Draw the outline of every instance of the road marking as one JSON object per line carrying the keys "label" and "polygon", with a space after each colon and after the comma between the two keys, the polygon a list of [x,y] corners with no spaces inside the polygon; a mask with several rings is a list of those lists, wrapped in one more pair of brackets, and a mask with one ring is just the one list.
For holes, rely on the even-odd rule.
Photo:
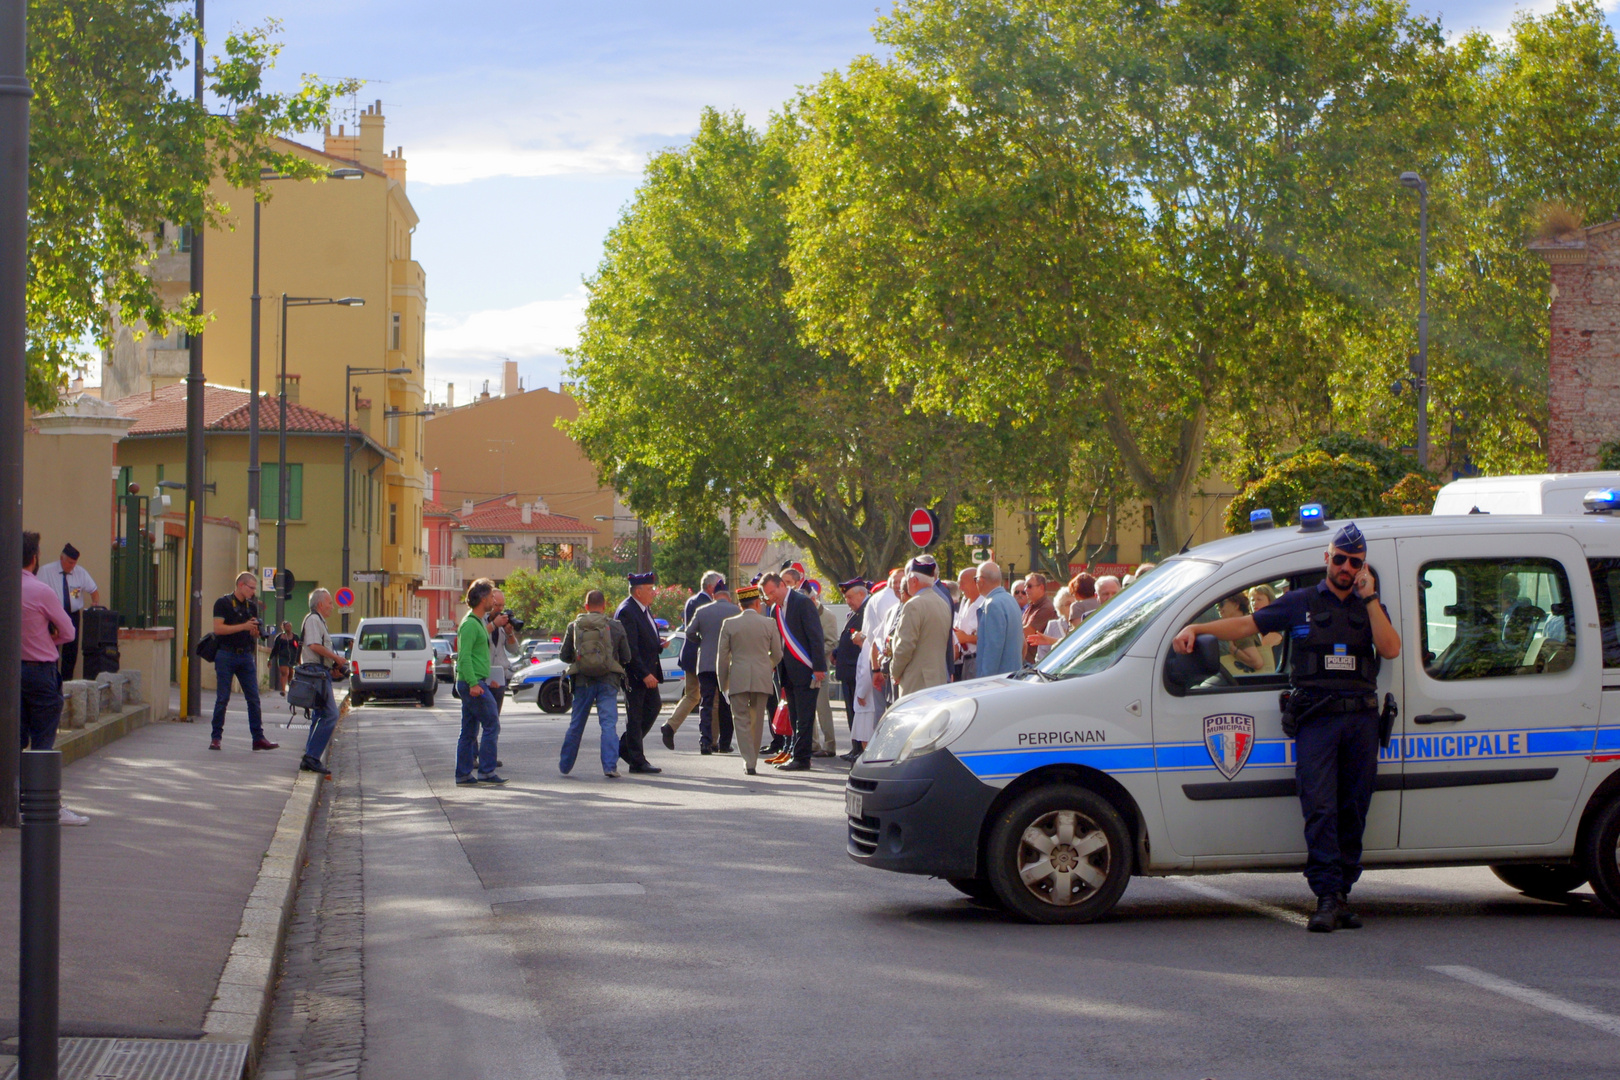
{"label": "road marking", "polygon": [[1429,966],[1431,970],[1543,1010],[1598,1029],[1608,1034],[1620,1037],[1620,1018],[1578,1004],[1548,993],[1467,966],[1457,965]]}
{"label": "road marking", "polygon": [[487,889],[486,894],[490,905],[545,899],[637,896],[644,895],[646,891],[642,884],[633,882],[610,882],[506,887]]}
{"label": "road marking", "polygon": [[1214,886],[1195,878],[1165,878],[1171,884],[1214,900],[1237,906],[1291,925],[1303,927],[1307,924],[1307,917],[1295,911],[1254,899]]}

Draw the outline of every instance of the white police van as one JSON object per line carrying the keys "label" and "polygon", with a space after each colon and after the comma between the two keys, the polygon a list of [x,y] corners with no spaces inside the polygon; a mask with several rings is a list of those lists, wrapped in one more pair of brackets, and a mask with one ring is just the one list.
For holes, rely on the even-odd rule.
{"label": "white police van", "polygon": [[[933,688],[904,698],[890,710],[847,781],[848,852],[857,863],[946,879],[963,892],[1040,923],[1087,922],[1111,910],[1132,876],[1301,868],[1306,860],[1291,741],[1282,733],[1278,699],[1289,669],[1286,637],[1220,644],[1205,634],[1190,655],[1173,654],[1172,639],[1180,627],[1218,617],[1222,602],[1241,593],[1255,602],[1321,580],[1329,531],[1318,506],[1301,513],[1303,525],[1227,537],[1167,560],[1099,611],[1031,670]],[[1511,886],[1540,897],[1559,897],[1589,880],[1605,908],[1620,912],[1620,491],[1592,492],[1587,515],[1406,517],[1359,520],[1383,600],[1403,640],[1401,657],[1383,663],[1378,687],[1401,707],[1379,769],[1365,833],[1364,866],[1379,867],[1486,864]]]}

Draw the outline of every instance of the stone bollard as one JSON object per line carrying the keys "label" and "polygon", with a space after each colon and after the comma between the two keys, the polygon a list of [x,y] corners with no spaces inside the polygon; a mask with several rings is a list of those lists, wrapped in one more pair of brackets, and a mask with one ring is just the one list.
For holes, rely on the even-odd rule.
{"label": "stone bollard", "polygon": [[121,711],[121,707],[114,693],[115,687],[108,683],[97,682],[93,685],[92,692],[96,700],[96,707],[95,711],[98,717]]}
{"label": "stone bollard", "polygon": [[104,672],[97,675],[97,682],[111,687],[111,702],[114,710],[121,710],[131,705],[139,703],[139,695],[131,685],[133,679],[138,685],[139,672]]}
{"label": "stone bollard", "polygon": [[92,717],[90,711],[92,707],[90,700],[89,689],[92,684],[79,680],[74,680],[63,683],[64,700],[64,710],[61,727],[68,729],[84,728]]}

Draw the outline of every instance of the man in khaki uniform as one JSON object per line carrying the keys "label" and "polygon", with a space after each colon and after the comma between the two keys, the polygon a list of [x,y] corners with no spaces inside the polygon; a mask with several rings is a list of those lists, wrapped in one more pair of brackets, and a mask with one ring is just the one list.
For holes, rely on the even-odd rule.
{"label": "man in khaki uniform", "polygon": [[891,665],[891,674],[902,697],[949,681],[948,659],[953,619],[950,603],[936,586],[938,580],[937,565],[927,556],[912,560],[907,569],[912,595],[900,610]]}
{"label": "man in khaki uniform", "polygon": [[766,704],[774,692],[775,669],[783,658],[783,642],[776,622],[759,611],[761,590],[757,585],[742,585],[736,589],[736,598],[743,610],[721,623],[716,659],[716,673],[719,689],[730,701],[736,728],[736,744],[744,758],[746,775],[755,775],[757,759],[763,733],[763,721]]}
{"label": "man in khaki uniform", "polygon": [[[829,679],[821,685],[817,703],[817,714],[819,737],[812,753],[816,757],[836,757],[836,746],[834,722],[830,694],[833,680]],[[805,587],[815,601],[823,634],[825,654],[831,658],[836,650],[841,629],[836,615],[824,605],[821,598],[820,583],[812,578],[805,581]]]}

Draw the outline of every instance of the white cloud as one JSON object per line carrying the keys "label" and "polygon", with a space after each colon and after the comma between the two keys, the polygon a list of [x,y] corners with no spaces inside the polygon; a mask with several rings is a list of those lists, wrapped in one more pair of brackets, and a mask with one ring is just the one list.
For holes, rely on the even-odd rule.
{"label": "white cloud", "polygon": [[467,386],[477,389],[486,378],[498,390],[503,360],[517,361],[526,387],[556,386],[567,363],[560,351],[576,344],[587,298],[583,286],[561,298],[532,301],[515,307],[460,314],[431,313],[428,317],[425,346],[431,398],[443,401],[443,384],[453,382],[458,385],[458,400],[466,400]]}

